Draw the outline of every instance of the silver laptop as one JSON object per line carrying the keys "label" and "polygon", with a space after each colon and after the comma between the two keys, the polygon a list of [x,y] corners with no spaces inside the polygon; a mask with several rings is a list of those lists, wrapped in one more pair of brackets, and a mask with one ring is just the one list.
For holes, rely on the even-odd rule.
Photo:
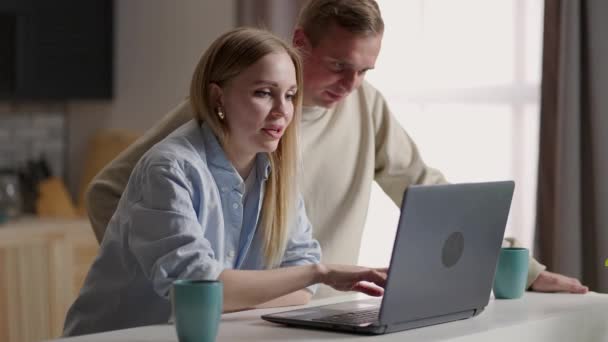
{"label": "silver laptop", "polygon": [[380,299],[368,299],[294,310],[261,316],[268,321],[302,327],[317,328],[368,334],[382,334],[469,318],[480,314],[488,303],[498,257],[510,208],[514,187],[514,181],[420,186],[411,186],[406,190],[401,207],[401,213],[392,253],[384,296]]}

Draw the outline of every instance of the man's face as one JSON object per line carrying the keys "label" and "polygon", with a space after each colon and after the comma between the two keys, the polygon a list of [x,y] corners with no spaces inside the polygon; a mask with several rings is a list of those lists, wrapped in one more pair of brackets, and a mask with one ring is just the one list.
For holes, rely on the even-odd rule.
{"label": "man's face", "polygon": [[294,35],[294,45],[303,51],[304,105],[309,106],[333,107],[361,84],[367,71],[374,68],[381,46],[382,34],[370,35],[364,35],[352,33],[337,25],[332,25],[314,48],[309,40],[301,29],[297,29]]}

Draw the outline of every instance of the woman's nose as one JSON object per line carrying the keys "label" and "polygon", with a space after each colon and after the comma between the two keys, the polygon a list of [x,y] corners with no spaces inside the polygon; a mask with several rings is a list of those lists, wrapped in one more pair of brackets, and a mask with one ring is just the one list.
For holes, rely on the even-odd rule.
{"label": "woman's nose", "polygon": [[288,114],[288,110],[287,101],[282,99],[277,99],[274,104],[273,108],[272,109],[272,114],[278,116],[285,116]]}

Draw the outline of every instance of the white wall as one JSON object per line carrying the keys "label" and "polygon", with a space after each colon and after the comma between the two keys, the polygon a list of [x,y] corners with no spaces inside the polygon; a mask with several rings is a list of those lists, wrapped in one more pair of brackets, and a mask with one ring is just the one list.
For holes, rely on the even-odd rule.
{"label": "white wall", "polygon": [[234,1],[228,0],[217,1],[213,0],[120,0],[114,2],[114,98],[110,101],[69,102],[67,109],[68,137],[67,163],[68,167],[68,185],[73,195],[77,193],[89,138],[99,129],[125,129],[143,132],[150,127],[170,109],[187,95],[191,75],[198,60],[212,40],[235,25],[235,10]]}

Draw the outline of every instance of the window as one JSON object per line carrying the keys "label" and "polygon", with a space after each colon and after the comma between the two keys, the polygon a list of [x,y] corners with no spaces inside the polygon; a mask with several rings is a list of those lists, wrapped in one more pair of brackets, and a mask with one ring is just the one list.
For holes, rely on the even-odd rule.
{"label": "window", "polygon": [[[442,171],[450,182],[469,182],[512,179],[517,183],[505,236],[513,236],[531,248],[534,233],[539,127],[539,86],[540,82],[543,2],[535,0],[508,0],[498,1],[476,0],[378,0],[386,26],[381,53],[374,69],[366,78],[384,94],[395,116],[414,140],[427,164]],[[359,262],[368,265],[387,265],[390,251],[398,219],[399,210],[378,186],[374,184]]]}

